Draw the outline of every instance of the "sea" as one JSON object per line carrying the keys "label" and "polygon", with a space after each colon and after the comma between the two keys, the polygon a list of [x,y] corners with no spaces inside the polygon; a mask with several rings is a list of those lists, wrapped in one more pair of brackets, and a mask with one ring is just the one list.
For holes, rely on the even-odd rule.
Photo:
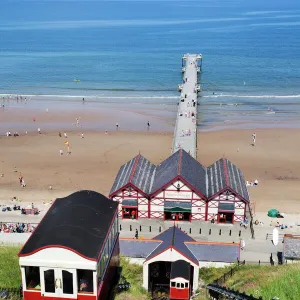
{"label": "sea", "polygon": [[199,125],[201,130],[210,130],[226,128],[286,127],[300,127],[300,0],[281,1],[275,0],[246,0],[148,1],[59,0],[2,0],[0,24],[0,95],[25,95],[37,103],[45,101],[58,101],[59,105],[84,97],[96,103],[114,103],[118,105],[152,105],[166,110],[178,102],[179,94],[176,88],[182,80],[181,59],[184,53],[201,53],[203,57],[203,66],[199,81],[203,90],[199,95]]}

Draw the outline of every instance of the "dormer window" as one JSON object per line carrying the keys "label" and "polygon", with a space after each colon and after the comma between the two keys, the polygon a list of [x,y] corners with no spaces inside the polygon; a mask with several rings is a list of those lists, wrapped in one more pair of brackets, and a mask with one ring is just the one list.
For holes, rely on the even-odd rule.
{"label": "dormer window", "polygon": [[130,187],[128,187],[128,195],[131,196],[132,188]]}
{"label": "dormer window", "polygon": [[177,190],[179,193],[180,189],[180,184],[178,182],[177,186]]}

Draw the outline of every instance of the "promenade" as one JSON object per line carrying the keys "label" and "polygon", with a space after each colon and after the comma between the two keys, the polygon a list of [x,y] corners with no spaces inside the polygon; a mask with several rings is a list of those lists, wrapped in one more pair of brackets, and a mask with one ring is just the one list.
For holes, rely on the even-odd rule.
{"label": "promenade", "polygon": [[182,148],[192,156],[196,159],[197,141],[197,94],[200,90],[200,86],[198,85],[198,81],[197,76],[201,69],[198,65],[198,60],[202,61],[202,56],[197,54],[187,54],[182,57],[182,61],[183,83],[179,85],[178,89],[181,93],[178,109],[176,124],[174,132],[174,138],[173,142],[172,153],[174,153],[178,150]]}

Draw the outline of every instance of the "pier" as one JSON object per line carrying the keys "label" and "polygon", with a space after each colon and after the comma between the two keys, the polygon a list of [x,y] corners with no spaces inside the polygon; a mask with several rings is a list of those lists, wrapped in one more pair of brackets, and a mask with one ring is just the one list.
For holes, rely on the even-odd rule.
{"label": "pier", "polygon": [[196,159],[197,147],[197,95],[201,88],[198,82],[198,73],[201,72],[202,64],[202,54],[185,54],[182,58],[182,66],[183,80],[182,84],[179,84],[178,89],[181,93],[179,102],[173,141],[172,153],[174,153],[180,149],[183,149]]}

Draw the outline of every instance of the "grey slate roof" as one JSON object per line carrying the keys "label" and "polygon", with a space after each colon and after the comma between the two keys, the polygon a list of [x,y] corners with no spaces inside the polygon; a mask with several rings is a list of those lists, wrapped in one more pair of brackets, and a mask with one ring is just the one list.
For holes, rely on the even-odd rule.
{"label": "grey slate roof", "polygon": [[206,170],[202,165],[183,149],[180,149],[163,162],[156,168],[156,172],[154,182],[152,187],[150,193],[154,193],[161,188],[170,181],[178,176],[180,176],[197,190],[201,192],[201,194],[205,195],[206,187],[206,180],[205,182],[206,174]]}
{"label": "grey slate roof", "polygon": [[249,197],[244,177],[240,169],[235,166],[235,165],[225,158],[220,159],[207,168],[204,167],[183,149],[180,149],[165,160],[158,166],[154,165],[140,154],[122,166],[119,171],[110,192],[110,196],[117,191],[129,183],[135,186],[147,195],[150,195],[156,192],[169,182],[179,176],[193,187],[197,193],[198,190],[204,197],[209,198],[218,193],[227,187],[231,189],[246,200],[249,201]]}
{"label": "grey slate roof", "polygon": [[131,183],[146,194],[149,193],[151,181],[154,174],[155,169],[155,165],[154,165],[144,157],[140,154],[129,161],[121,167],[115,179],[114,183],[110,192],[110,195],[117,191],[121,188],[125,186],[126,184]]}
{"label": "grey slate roof", "polygon": [[184,255],[190,260],[196,264],[198,264],[198,260],[188,248],[185,244],[185,242],[189,242],[196,241],[192,238],[175,226],[173,226],[168,229],[154,238],[156,240],[162,240],[162,243],[147,257],[147,261],[148,260],[152,258],[171,247]]}
{"label": "grey slate roof", "polygon": [[195,240],[175,226],[174,225],[151,240],[134,240],[120,239],[120,253],[125,256],[133,258],[144,258],[148,260],[165,251],[171,247],[181,253],[191,261],[198,265],[198,261],[221,262],[231,263],[237,261],[239,258],[239,244],[216,244],[196,242]]}
{"label": "grey slate roof", "polygon": [[199,261],[218,262],[224,262],[231,263],[236,261],[239,257],[239,244],[225,245],[227,244],[212,244],[202,243],[204,244],[198,243],[187,243],[186,245],[188,248],[195,256]]}
{"label": "grey slate roof", "polygon": [[249,197],[245,181],[242,173],[240,169],[238,168],[228,160],[226,158],[222,158],[211,165],[207,169],[206,195],[208,198],[219,192],[227,187],[231,188],[233,190],[243,197],[245,200],[249,200]]}
{"label": "grey slate roof", "polygon": [[159,165],[156,168],[155,176],[153,184],[150,191],[150,194],[157,191],[158,190],[173,179],[178,176],[178,166],[180,158],[180,151],[177,151]]}
{"label": "grey slate roof", "polygon": [[287,259],[291,259],[300,260],[300,236],[285,236],[284,239],[284,257]]}
{"label": "grey slate roof", "polygon": [[148,241],[126,240],[120,239],[119,241],[120,249],[120,253],[125,256],[127,257],[138,258],[147,258],[155,248],[161,244],[161,242],[153,241]]}

